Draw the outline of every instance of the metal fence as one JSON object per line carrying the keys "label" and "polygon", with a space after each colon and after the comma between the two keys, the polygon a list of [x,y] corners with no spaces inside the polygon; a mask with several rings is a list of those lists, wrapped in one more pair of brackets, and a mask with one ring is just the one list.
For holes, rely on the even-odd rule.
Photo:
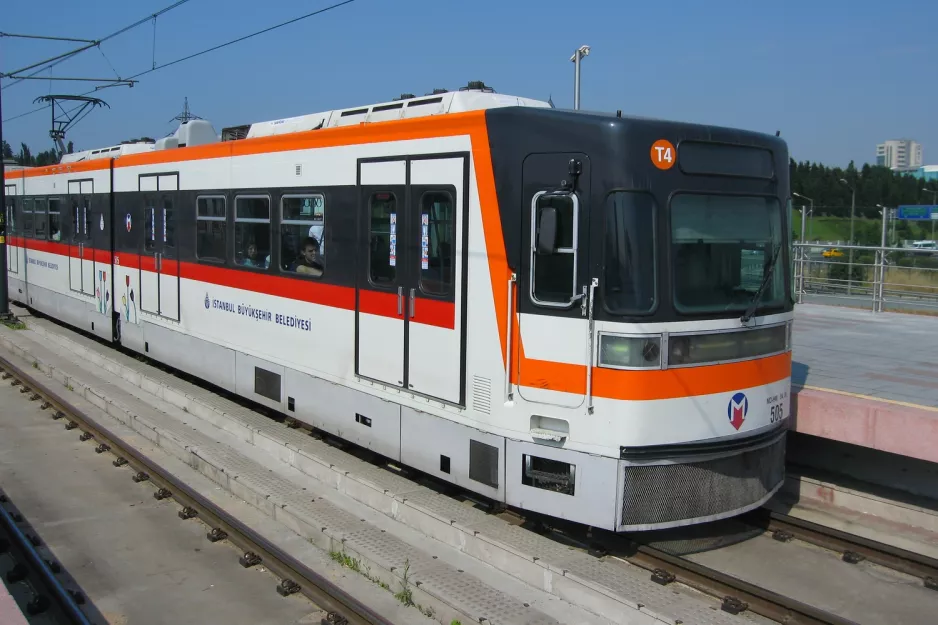
{"label": "metal fence", "polygon": [[817,243],[793,243],[794,287],[798,302],[828,303],[868,308],[874,312],[882,312],[888,310],[901,311],[938,312],[938,251],[880,246],[828,245]]}

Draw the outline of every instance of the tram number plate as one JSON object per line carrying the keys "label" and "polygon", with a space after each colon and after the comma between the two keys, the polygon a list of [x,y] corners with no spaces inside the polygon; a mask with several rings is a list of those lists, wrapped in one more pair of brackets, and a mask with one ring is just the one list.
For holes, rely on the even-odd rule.
{"label": "tram number plate", "polygon": [[775,423],[781,421],[784,417],[784,406],[781,402],[777,404],[773,404],[770,409],[770,423]]}

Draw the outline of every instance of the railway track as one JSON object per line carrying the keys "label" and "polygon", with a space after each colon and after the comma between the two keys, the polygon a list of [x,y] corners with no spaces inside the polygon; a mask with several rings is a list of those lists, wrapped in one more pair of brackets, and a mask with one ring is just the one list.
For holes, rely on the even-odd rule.
{"label": "railway track", "polygon": [[865,561],[897,571],[920,579],[924,587],[933,590],[938,590],[938,560],[893,546],[794,517],[765,509],[761,509],[745,515],[744,520],[759,526],[772,533],[773,538],[782,542],[798,540],[841,554],[841,558],[846,562],[853,564]]}
{"label": "railway track", "polygon": [[0,489],[0,555],[12,560],[13,564],[4,574],[5,582],[11,585],[26,583],[31,590],[32,598],[24,607],[23,612],[28,621],[31,617],[42,617],[43,621],[66,625],[89,625],[89,621],[78,606],[85,601],[80,593],[69,590],[58,576],[60,568],[56,562],[43,557],[38,548],[41,542],[38,536],[27,528],[24,519],[15,509],[4,492]]}
{"label": "railway track", "polygon": [[[450,496],[464,497],[490,507],[490,512],[506,514],[549,534],[559,540],[586,550],[595,556],[619,559],[647,570],[652,580],[663,585],[678,583],[714,597],[719,601],[721,610],[734,614],[749,612],[785,625],[857,625],[854,621],[740,579],[717,570],[631,539],[627,536],[602,532],[594,538],[590,530],[543,518],[538,515],[526,516],[479,498],[425,474],[390,468]],[[921,578],[924,587],[938,590],[938,561],[890,546],[791,517],[760,509],[737,518],[770,533],[773,538],[782,541],[797,539],[843,554],[845,562],[856,563],[864,560]],[[308,581],[290,565],[277,567],[277,554],[261,554],[264,548],[238,538],[237,521],[213,517],[208,509],[203,516],[209,526],[220,529],[241,548],[261,555],[265,564],[289,586],[299,579],[299,590],[320,606],[336,605],[336,614],[345,614],[341,605],[331,604],[323,600],[315,578]],[[198,509],[183,489],[152,473],[146,477],[163,488],[184,507],[180,515],[188,509]],[[390,467],[388,462],[378,460],[372,452],[351,445],[337,444],[348,453],[381,466]],[[146,473],[147,460],[137,458],[133,450],[115,452]],[[112,435],[83,419],[85,430],[97,439],[108,440]],[[200,381],[150,361],[153,366],[204,387]],[[267,414],[266,410],[238,397],[228,397],[236,402]],[[54,392],[28,381],[45,397],[57,397]],[[287,427],[309,427],[287,418],[284,422]],[[381,620],[354,620],[350,617],[348,623],[385,623]],[[11,370],[8,362],[0,356],[0,368]],[[51,404],[61,407],[64,401],[52,399]],[[15,377],[29,376],[29,372],[17,371]],[[318,432],[328,443],[333,437]],[[113,452],[120,447],[109,444]],[[345,623],[341,619],[328,622]]]}
{"label": "railway track", "polygon": [[858,625],[856,622],[730,575],[718,570],[649,545],[632,535],[584,530],[562,521],[554,525],[542,518],[534,522],[561,543],[589,551],[592,555],[621,561],[647,570],[651,580],[664,586],[680,584],[720,600],[720,609],[732,614],[743,615],[748,612],[785,625]]}
{"label": "railway track", "polygon": [[[101,453],[109,452],[117,457],[112,464],[118,467],[126,466],[134,472],[133,479],[138,482],[147,481],[155,486],[154,498],[173,499],[181,506],[179,517],[184,520],[198,518],[211,528],[206,537],[213,542],[226,539],[244,553],[239,562],[243,567],[262,565],[282,580],[275,590],[283,596],[300,592],[329,615],[322,620],[323,625],[393,625],[389,621],[318,573],[309,568],[170,474],[143,453],[124,443],[121,438],[69,402],[35,375],[0,356],[0,377],[21,387],[21,391],[53,414],[53,419],[64,421],[66,429],[78,429],[82,440],[93,440],[98,444],[94,451]],[[21,547],[25,558],[34,566],[37,575],[47,584],[49,597],[69,608],[72,619],[63,623],[88,623],[84,615],[58,581],[48,564],[44,562],[28,539],[20,531],[18,538],[14,530],[11,545]],[[0,516],[0,529],[7,529],[13,518],[4,511]]]}
{"label": "railway track", "polygon": [[748,611],[776,622],[788,625],[857,625],[856,622],[744,581],[719,571],[649,546],[633,543],[631,550],[616,556],[634,565],[647,569],[651,574],[651,579],[663,585],[678,582],[722,600],[721,609],[732,614],[741,614]]}

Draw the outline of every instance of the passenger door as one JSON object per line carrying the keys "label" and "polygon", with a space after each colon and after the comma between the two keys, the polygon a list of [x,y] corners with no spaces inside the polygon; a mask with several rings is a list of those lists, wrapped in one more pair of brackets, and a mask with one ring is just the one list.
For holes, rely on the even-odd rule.
{"label": "passenger door", "polygon": [[426,156],[406,159],[359,162],[359,172],[362,225],[359,247],[362,262],[357,285],[356,340],[356,374],[457,405],[464,405],[465,300],[467,155]]}
{"label": "passenger door", "polygon": [[144,246],[141,256],[140,279],[141,310],[175,321],[179,321],[179,261],[176,231],[176,214],[172,198],[167,194],[149,193],[144,195],[144,217],[145,221]]}
{"label": "passenger door", "polygon": [[176,228],[176,211],[171,197],[164,194],[161,198],[161,212],[159,216],[162,233],[161,247],[158,265],[159,273],[159,315],[165,318],[179,322],[179,259]]}
{"label": "passenger door", "polygon": [[95,291],[94,262],[92,244],[92,214],[93,180],[73,180],[68,182],[68,194],[67,203],[72,224],[71,233],[69,240],[69,277],[70,289],[74,292],[90,296],[94,295]]}
{"label": "passenger door", "polygon": [[405,387],[404,348],[405,315],[404,310],[405,267],[401,262],[406,256],[405,246],[399,244],[399,236],[406,226],[406,160],[360,162],[358,171],[361,222],[363,230],[359,238],[360,262],[357,284],[356,311],[356,374],[394,386]]}
{"label": "passenger door", "polygon": [[[520,375],[518,392],[525,400],[573,408],[583,404],[587,388],[591,346],[588,307],[590,293],[589,258],[589,227],[590,170],[588,157],[581,153],[530,154],[524,161],[521,242],[521,270],[518,276],[518,309],[521,341],[514,347]],[[520,360],[520,345],[523,341],[526,360]]]}
{"label": "passenger door", "polygon": [[160,251],[162,247],[160,239],[162,234],[161,211],[157,211],[158,195],[148,193],[143,196],[144,202],[144,231],[143,248],[140,255],[140,274],[139,278],[140,290],[140,310],[158,316],[160,303],[159,297],[160,285],[158,264]]}
{"label": "passenger door", "polygon": [[5,245],[7,257],[7,270],[9,274],[14,275],[18,274],[18,245],[16,237],[16,223],[15,196],[16,189],[15,185],[5,185],[5,198],[6,204],[4,212],[6,238]]}
{"label": "passenger door", "polygon": [[463,344],[464,326],[464,299],[465,205],[466,157],[411,159],[409,172],[408,237],[407,247],[413,252],[407,258],[408,277],[407,336],[407,389],[455,404],[463,404],[464,356]]}
{"label": "passenger door", "polygon": [[[111,288],[112,284],[111,267],[110,218],[110,200],[109,195],[87,196],[88,207],[87,212],[88,218],[83,227],[88,228],[87,245],[83,247],[82,270],[82,289],[90,290],[95,297],[96,311],[109,319],[110,311],[113,307]],[[93,282],[90,286],[86,279],[89,267]],[[102,332],[106,328],[110,328],[110,324],[101,324]]]}

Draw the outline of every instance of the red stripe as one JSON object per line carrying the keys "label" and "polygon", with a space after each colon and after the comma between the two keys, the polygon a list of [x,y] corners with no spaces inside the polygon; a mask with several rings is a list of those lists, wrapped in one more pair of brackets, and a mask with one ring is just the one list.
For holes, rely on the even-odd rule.
{"label": "red stripe", "polygon": [[[315,281],[272,275],[263,272],[239,271],[227,268],[162,258],[161,262],[163,274],[174,274],[178,271],[181,278],[212,284],[348,310],[355,310],[355,288],[338,286]],[[454,303],[418,297],[415,302],[415,315],[411,322],[451,329],[455,329],[455,307]],[[403,314],[408,314],[409,301],[402,301],[402,315],[397,314],[398,298],[396,293],[367,290],[361,290],[359,299],[360,311],[364,313],[403,319]],[[68,257],[70,252],[78,258],[78,246],[66,243],[25,239],[26,248]],[[121,252],[115,255],[115,261],[120,266],[155,272],[156,265],[154,256]],[[85,257],[89,260],[93,257],[98,264],[110,264],[112,255],[107,251],[85,247]]]}
{"label": "red stripe", "polygon": [[417,297],[414,306],[415,314],[411,321],[427,325],[431,325],[449,329],[455,329],[455,303],[432,299]]}
{"label": "red stripe", "polygon": [[[360,312],[374,315],[397,318],[403,320],[404,316],[404,302],[399,300],[398,294],[379,291],[361,290],[359,296],[359,308]],[[401,314],[397,313],[399,304],[401,308]]]}
{"label": "red stripe", "polygon": [[89,261],[93,261],[99,264],[111,264],[111,254],[108,250],[95,249],[85,246],[83,254],[79,254],[79,248],[77,244],[64,243],[60,242],[31,239],[23,239],[18,247],[24,247],[29,250],[39,251],[77,259],[82,258]]}
{"label": "red stripe", "polygon": [[134,263],[133,260],[134,255],[128,254],[121,254],[122,258],[132,261],[127,264],[125,259],[124,265],[128,264],[132,267],[135,263],[141,271],[156,272],[156,264],[155,257],[146,255],[141,255],[136,258],[138,262]]}
{"label": "red stripe", "polygon": [[350,310],[355,310],[355,290],[351,288],[273,275],[262,272],[238,271],[225,268],[186,262],[181,262],[180,267],[180,277],[192,280],[300,301]]}

